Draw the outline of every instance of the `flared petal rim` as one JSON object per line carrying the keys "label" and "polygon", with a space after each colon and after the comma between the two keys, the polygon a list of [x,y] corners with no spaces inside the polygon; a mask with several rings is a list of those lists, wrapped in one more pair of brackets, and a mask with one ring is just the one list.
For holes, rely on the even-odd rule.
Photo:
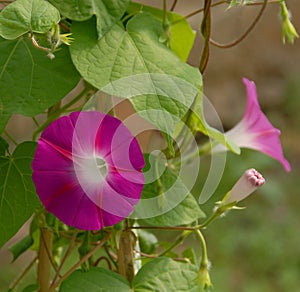
{"label": "flared petal rim", "polygon": [[228,137],[239,146],[257,150],[266,154],[279,161],[288,173],[291,169],[290,164],[285,158],[283,152],[281,143],[279,138],[280,134],[280,130],[274,127],[262,111],[259,104],[257,94],[256,86],[254,82],[247,79],[248,78],[243,78],[243,82],[246,88],[247,96],[247,103],[244,115],[241,121],[233,128],[228,133]]}

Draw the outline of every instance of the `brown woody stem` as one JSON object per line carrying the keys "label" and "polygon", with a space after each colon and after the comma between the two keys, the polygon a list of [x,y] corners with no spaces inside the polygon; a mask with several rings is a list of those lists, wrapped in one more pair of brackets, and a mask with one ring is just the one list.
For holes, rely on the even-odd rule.
{"label": "brown woody stem", "polygon": [[203,19],[201,25],[201,32],[204,38],[204,44],[201,57],[199,69],[201,73],[202,74],[203,74],[208,63],[209,55],[210,34],[211,32],[211,0],[205,0],[204,5],[204,10]]}
{"label": "brown woody stem", "polygon": [[39,292],[48,292],[49,285],[51,272],[51,259],[50,261],[52,250],[52,239],[53,235],[51,231],[46,228],[41,228],[41,236],[39,253],[38,258],[39,259],[38,266],[38,280],[39,288],[40,286]]}
{"label": "brown woody stem", "polygon": [[135,239],[133,232],[129,229],[129,220],[125,220],[126,224],[126,228],[122,231],[119,242],[118,257],[118,266],[119,274],[126,278],[130,283],[133,279],[134,275],[134,262],[133,255]]}
{"label": "brown woody stem", "polygon": [[235,46],[241,42],[247,37],[257,24],[261,18],[266,7],[268,3],[268,0],[264,0],[262,4],[261,4],[262,6],[258,14],[246,31],[239,37],[233,41],[226,44],[223,44],[216,41],[210,38],[210,40],[209,40],[211,44],[219,48],[223,48],[225,49],[230,48]]}

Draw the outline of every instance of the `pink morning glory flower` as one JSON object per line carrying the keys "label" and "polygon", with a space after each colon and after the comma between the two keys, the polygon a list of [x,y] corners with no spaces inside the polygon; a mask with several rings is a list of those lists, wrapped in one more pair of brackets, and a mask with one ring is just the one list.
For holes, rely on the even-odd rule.
{"label": "pink morning glory flower", "polygon": [[32,177],[39,197],[46,209],[67,225],[84,230],[98,230],[106,226],[114,225],[130,214],[140,198],[144,183],[144,177],[141,170],[144,166],[144,159],[137,141],[121,121],[114,117],[95,111],[88,112],[75,112],[60,118],[51,123],[42,134],[38,142],[32,165],[33,173]]}
{"label": "pink morning glory flower", "polygon": [[[289,162],[284,157],[282,148],[279,137],[281,131],[273,126],[265,115],[261,110],[258,101],[255,83],[243,77],[243,83],[245,84],[247,93],[247,104],[245,113],[241,121],[233,128],[229,131],[225,133],[228,138],[234,142],[237,146],[257,150],[268,155],[277,160],[282,164],[287,172],[289,172],[291,168]],[[223,150],[224,146],[219,145],[215,147],[214,152]]]}
{"label": "pink morning glory flower", "polygon": [[222,202],[222,204],[229,204],[234,202],[238,202],[244,199],[254,192],[257,188],[265,184],[265,180],[263,176],[257,171],[253,168],[246,170],[244,173],[236,183],[233,187],[231,191],[226,195]]}

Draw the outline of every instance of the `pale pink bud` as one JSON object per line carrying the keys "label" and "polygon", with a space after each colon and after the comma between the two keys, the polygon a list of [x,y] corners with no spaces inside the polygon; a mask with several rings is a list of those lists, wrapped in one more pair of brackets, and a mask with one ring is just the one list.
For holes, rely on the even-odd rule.
{"label": "pale pink bud", "polygon": [[264,177],[257,171],[253,168],[246,170],[244,173],[236,183],[233,187],[231,191],[229,193],[223,200],[223,204],[228,204],[234,202],[238,202],[244,199],[252,193],[259,187],[263,185],[264,185],[265,181]]}

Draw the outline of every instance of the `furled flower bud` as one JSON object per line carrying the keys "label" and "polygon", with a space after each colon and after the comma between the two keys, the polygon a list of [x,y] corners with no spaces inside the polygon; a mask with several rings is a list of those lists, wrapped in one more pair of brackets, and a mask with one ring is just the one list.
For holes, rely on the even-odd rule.
{"label": "furled flower bud", "polygon": [[222,201],[222,204],[225,205],[230,204],[234,202],[238,202],[244,199],[250,195],[252,193],[259,187],[263,185],[264,185],[265,181],[264,177],[257,171],[253,168],[246,170],[244,173],[236,183],[233,187],[231,191],[226,195]]}

